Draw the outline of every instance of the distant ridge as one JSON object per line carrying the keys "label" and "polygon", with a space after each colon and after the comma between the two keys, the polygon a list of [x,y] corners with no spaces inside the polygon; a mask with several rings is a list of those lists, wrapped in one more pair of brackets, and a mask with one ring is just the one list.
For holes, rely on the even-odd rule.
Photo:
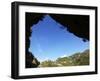
{"label": "distant ridge", "polygon": [[86,51],[76,53],[70,56],[60,57],[58,58],[54,61],[50,60],[46,60],[40,63],[39,67],[55,67],[68,66],[78,66],[85,65],[89,65],[89,49],[84,50]]}

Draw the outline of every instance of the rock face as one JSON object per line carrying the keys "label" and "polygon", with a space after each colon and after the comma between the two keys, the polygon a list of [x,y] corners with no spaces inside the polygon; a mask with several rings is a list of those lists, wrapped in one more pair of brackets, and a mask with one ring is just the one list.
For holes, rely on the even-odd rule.
{"label": "rock face", "polygon": [[30,68],[39,67],[37,66],[41,63],[31,54],[33,53],[27,53],[26,56],[26,62],[25,66],[26,64],[26,68]]}
{"label": "rock face", "polygon": [[[33,68],[38,67],[38,66],[40,63],[33,55],[30,51],[29,53],[29,50],[28,50],[30,46],[30,39],[29,39],[31,35],[32,31],[31,30],[32,25],[38,23],[39,19],[40,21],[43,16],[40,14],[35,14],[29,13],[31,14],[27,13],[26,14],[25,24],[26,22],[25,27],[26,25],[25,29],[26,27],[25,32],[26,30],[25,37],[26,35],[25,40],[26,40],[25,43],[26,47],[25,48],[26,52],[26,56],[25,59],[26,57],[25,63],[25,67],[28,68]],[[33,63],[33,61],[34,61],[34,62]]]}
{"label": "rock face", "polygon": [[89,16],[75,15],[57,15],[59,14],[54,15],[50,14],[51,17],[57,22],[64,26],[66,29],[67,30],[71,33],[72,33],[76,36],[81,38],[85,40],[89,40]]}
{"label": "rock face", "polygon": [[[39,21],[43,19],[45,15],[48,15],[52,18],[57,22],[64,26],[65,29],[66,27],[66,31],[67,30],[71,33],[72,33],[78,37],[82,38],[84,40],[82,41],[89,40],[89,16],[84,15],[86,16],[78,15],[63,15],[59,14],[61,15],[57,14],[48,14],[34,13],[26,13],[25,16],[26,19],[25,20],[26,34],[25,33],[26,38],[24,39],[26,39],[25,43],[26,47],[25,46],[26,50],[26,68],[37,67],[38,67],[39,63],[37,59],[32,55],[34,54],[31,54],[28,50],[30,46],[30,39],[29,39],[31,35],[32,31],[31,28],[32,30],[32,25],[34,25],[38,23]],[[33,64],[32,61],[35,60],[37,64]]]}

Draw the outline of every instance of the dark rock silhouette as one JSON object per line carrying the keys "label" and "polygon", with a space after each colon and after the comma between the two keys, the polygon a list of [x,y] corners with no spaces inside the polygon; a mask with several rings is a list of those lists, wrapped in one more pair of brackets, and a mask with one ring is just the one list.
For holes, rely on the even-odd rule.
{"label": "dark rock silhouette", "polygon": [[37,66],[41,63],[31,54],[33,53],[28,52],[30,53],[26,53],[26,65],[25,63],[26,67],[27,68],[39,67]]}
{"label": "dark rock silhouette", "polygon": [[89,16],[75,15],[56,15],[58,14],[54,15],[51,14],[50,16],[56,21],[60,23],[62,25],[71,33],[72,33],[78,37],[83,38],[84,40],[86,40],[84,39],[89,40]]}
{"label": "dark rock silhouette", "polygon": [[[33,15],[32,13],[28,14],[26,12],[26,20],[25,18],[26,22],[25,20],[26,24],[25,25],[26,27],[25,32],[26,30],[25,37],[26,35],[25,42],[25,46],[26,44],[25,50],[26,48],[26,54],[25,67],[28,68],[33,68],[38,67],[38,66],[40,63],[33,55],[30,51],[29,53],[29,50],[28,50],[30,46],[30,39],[29,39],[31,35],[32,31],[31,29],[32,25],[38,23],[38,21],[42,19],[43,17],[43,15],[39,14],[35,14]],[[35,63],[33,63],[34,60]]]}
{"label": "dark rock silhouette", "polygon": [[[48,15],[52,18],[57,22],[64,26],[65,29],[66,27],[66,30],[70,32],[71,33],[72,33],[76,36],[82,38],[84,42],[85,41],[88,40],[89,42],[89,16],[85,15],[66,15],[62,14],[64,15],[60,14],[61,15],[57,14],[48,14],[34,13],[26,13],[26,17],[25,21],[26,25],[25,23],[26,29],[26,35],[25,33],[26,37],[26,43],[25,41],[26,45],[25,43],[26,47],[26,68],[35,67],[37,67],[39,64],[38,60],[28,51],[28,49],[30,46],[30,39],[29,39],[31,35],[32,31],[31,28],[32,30],[32,25],[38,24],[37,23],[41,20],[43,20],[44,16],[47,15]],[[32,59],[37,61],[37,65],[36,63],[34,64],[32,64]]]}

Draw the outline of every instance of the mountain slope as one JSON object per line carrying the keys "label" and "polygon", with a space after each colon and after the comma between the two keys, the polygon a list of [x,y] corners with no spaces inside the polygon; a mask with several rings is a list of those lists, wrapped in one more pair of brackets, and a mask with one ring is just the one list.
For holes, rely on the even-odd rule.
{"label": "mountain slope", "polygon": [[85,65],[89,65],[89,50],[88,49],[84,51],[80,53],[81,52],[77,53],[76,53],[70,56],[66,57],[60,57],[55,60],[55,61],[50,60],[46,60],[42,62],[41,62],[39,67],[55,67],[68,66],[76,66]]}

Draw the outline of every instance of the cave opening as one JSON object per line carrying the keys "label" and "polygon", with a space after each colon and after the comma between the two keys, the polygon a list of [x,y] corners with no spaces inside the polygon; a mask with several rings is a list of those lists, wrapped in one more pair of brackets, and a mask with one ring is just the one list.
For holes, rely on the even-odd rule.
{"label": "cave opening", "polygon": [[[61,15],[57,14],[46,14],[41,13],[43,14],[37,13],[26,13],[26,35],[25,33],[26,37],[26,62],[25,60],[26,66],[25,64],[26,68],[29,68],[38,67],[38,66],[40,63],[34,55],[35,54],[32,54],[29,50],[31,42],[30,39],[31,36],[33,31],[32,30],[32,25],[34,25],[34,26],[41,21],[43,21],[43,20],[45,17],[47,15],[50,17],[56,22],[60,23],[60,24],[64,26],[59,26],[62,28],[60,29],[66,30],[79,38],[83,39],[84,43],[86,40],[89,41],[89,16],[72,15],[63,15],[59,14]],[[82,28],[77,28],[80,27]]]}

